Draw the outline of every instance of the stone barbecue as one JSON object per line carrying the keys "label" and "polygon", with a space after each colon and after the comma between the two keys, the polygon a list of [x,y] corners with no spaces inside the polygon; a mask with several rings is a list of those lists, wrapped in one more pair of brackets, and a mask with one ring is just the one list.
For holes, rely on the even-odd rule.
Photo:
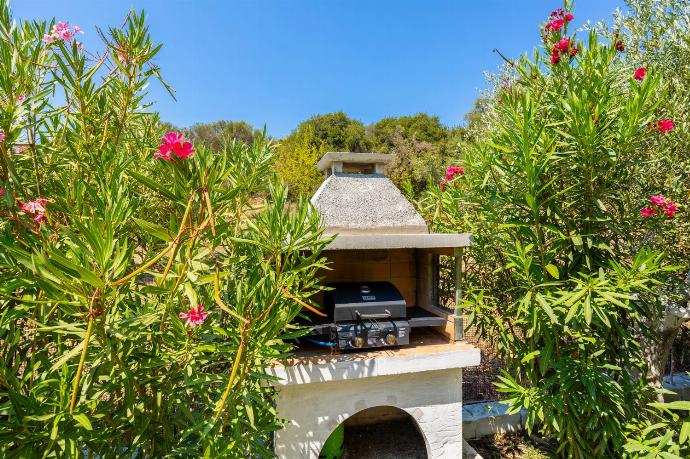
{"label": "stone barbecue", "polygon": [[[461,314],[439,300],[439,257],[452,257],[454,268],[455,305],[461,297],[462,251],[471,244],[471,234],[433,234],[414,207],[384,174],[385,167],[395,156],[384,154],[327,152],[317,166],[327,177],[312,198],[312,204],[322,218],[325,233],[335,237],[323,252],[330,264],[320,275],[331,289],[313,300],[321,306],[326,317],[311,316],[314,331],[290,360],[277,363],[266,370],[275,378],[278,415],[290,422],[275,435],[275,453],[282,458],[318,458],[326,439],[343,422],[378,423],[400,415],[411,417],[424,440],[428,458],[462,458],[462,368],[479,364],[479,350],[463,341]],[[361,416],[357,413],[377,413]]]}

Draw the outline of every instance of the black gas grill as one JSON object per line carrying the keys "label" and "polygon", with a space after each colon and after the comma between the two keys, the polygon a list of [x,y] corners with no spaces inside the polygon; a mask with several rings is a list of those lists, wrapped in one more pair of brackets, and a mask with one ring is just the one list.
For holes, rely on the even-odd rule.
{"label": "black gas grill", "polygon": [[408,307],[403,297],[394,285],[388,282],[366,282],[364,283],[341,283],[328,285],[331,289],[324,294],[324,311],[328,316],[324,318],[312,317],[314,327],[310,335],[327,340],[328,344],[341,350],[384,347],[409,344],[410,329],[415,326],[428,326],[443,325],[444,319],[437,317],[418,317],[408,318]]}

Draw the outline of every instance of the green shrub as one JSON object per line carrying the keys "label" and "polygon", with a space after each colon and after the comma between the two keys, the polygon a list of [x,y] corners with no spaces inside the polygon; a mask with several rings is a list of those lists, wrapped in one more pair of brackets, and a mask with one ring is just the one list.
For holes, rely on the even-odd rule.
{"label": "green shrub", "polygon": [[106,48],[95,59],[78,44],[78,31],[66,24],[13,21],[5,0],[0,5],[0,130],[0,180],[2,189],[0,238],[0,454],[4,457],[66,456],[131,457],[253,457],[270,455],[271,432],[278,427],[270,390],[265,387],[264,366],[291,349],[283,339],[290,322],[317,288],[315,274],[322,264],[319,254],[325,242],[320,237],[317,218],[302,201],[289,212],[285,190],[272,186],[272,145],[260,136],[251,144],[229,144],[218,153],[196,150],[173,132],[160,141],[159,123],[144,103],[147,84],[160,73],[152,61],[160,47],[151,42],[142,14],[130,13],[122,27],[100,32]]}
{"label": "green shrub", "polygon": [[659,74],[652,66],[640,81],[634,77],[636,68],[625,61],[617,44],[591,31],[586,43],[576,40],[568,28],[570,11],[555,11],[543,27],[544,48],[513,63],[497,91],[492,109],[492,132],[464,154],[464,172],[428,194],[422,204],[437,231],[469,230],[475,234],[475,244],[466,262],[468,269],[467,299],[464,305],[470,323],[508,359],[508,368],[496,385],[506,394],[511,412],[527,409],[529,429],[539,425],[543,433],[558,440],[561,457],[617,457],[623,452],[628,424],[651,395],[644,377],[645,368],[638,337],[648,332],[647,321],[657,317],[657,280],[668,269],[661,254],[646,248],[640,236],[646,228],[661,231],[677,225],[674,196],[663,197],[653,216],[646,219],[640,212],[660,190],[644,187],[648,147],[674,135],[674,131],[661,132],[668,114],[660,107]]}

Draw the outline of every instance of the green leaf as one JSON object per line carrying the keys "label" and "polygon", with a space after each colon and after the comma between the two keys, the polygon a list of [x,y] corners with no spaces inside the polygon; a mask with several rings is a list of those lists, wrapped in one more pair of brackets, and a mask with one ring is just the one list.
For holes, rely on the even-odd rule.
{"label": "green leaf", "polygon": [[82,426],[87,430],[93,430],[92,425],[90,421],[86,415],[82,413],[78,414],[73,415],[73,418]]}
{"label": "green leaf", "polygon": [[548,272],[553,278],[558,279],[560,278],[558,269],[555,265],[551,264],[547,264],[545,268]]}
{"label": "green leaf", "polygon": [[521,359],[521,363],[526,363],[532,360],[541,354],[540,350],[536,350],[531,352],[526,355]]}
{"label": "green leaf", "polygon": [[173,193],[169,191],[166,187],[143,175],[131,170],[127,170],[127,174],[149,188],[160,193],[165,197],[173,201],[178,202],[179,198]]}

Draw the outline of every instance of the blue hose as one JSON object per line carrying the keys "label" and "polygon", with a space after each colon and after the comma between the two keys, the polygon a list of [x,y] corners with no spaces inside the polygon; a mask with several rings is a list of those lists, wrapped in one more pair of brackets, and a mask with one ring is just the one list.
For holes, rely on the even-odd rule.
{"label": "blue hose", "polygon": [[320,341],[316,340],[311,338],[305,337],[306,340],[315,344],[328,347],[335,347],[338,345],[335,343]]}

